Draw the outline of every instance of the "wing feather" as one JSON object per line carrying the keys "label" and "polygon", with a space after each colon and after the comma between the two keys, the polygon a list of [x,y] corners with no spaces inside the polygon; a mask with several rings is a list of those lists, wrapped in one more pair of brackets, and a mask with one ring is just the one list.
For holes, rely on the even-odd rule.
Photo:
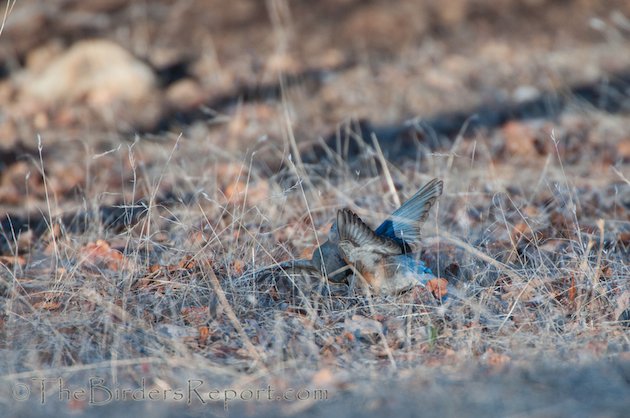
{"label": "wing feather", "polygon": [[421,239],[421,228],[429,215],[429,211],[437,199],[442,194],[443,188],[443,181],[436,178],[426,184],[399,208],[385,221],[376,229],[375,234],[379,236],[386,237],[402,246],[419,243]]}
{"label": "wing feather", "polygon": [[355,247],[360,248],[364,251],[385,255],[395,255],[403,253],[400,245],[394,241],[384,236],[379,236],[371,229],[354,213],[348,209],[342,209],[337,212],[337,225],[340,241],[349,241]]}

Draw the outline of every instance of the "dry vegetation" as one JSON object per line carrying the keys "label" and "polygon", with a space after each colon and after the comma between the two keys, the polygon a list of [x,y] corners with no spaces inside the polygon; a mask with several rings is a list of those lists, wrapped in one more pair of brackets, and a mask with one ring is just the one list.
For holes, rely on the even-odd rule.
{"label": "dry vegetation", "polygon": [[[343,415],[423,412],[425,416],[622,416],[630,405],[630,126],[627,78],[612,76],[629,72],[627,9],[622,3],[598,21],[601,38],[584,29],[579,17],[603,17],[598,5],[576,2],[569,41],[551,30],[563,17],[557,2],[500,2],[507,21],[483,17],[494,9],[482,0],[475,6],[456,1],[448,13],[431,2],[399,2],[400,10],[390,10],[380,2],[322,2],[311,17],[304,2],[269,1],[262,11],[239,1],[217,22],[200,13],[207,5],[160,2],[142,22],[150,39],[159,13],[177,13],[211,21],[214,39],[192,24],[196,38],[215,41],[213,54],[202,55],[181,36],[183,17],[169,19],[165,29],[173,38],[168,46],[158,42],[146,59],[159,73],[158,56],[170,63],[186,62],[188,75],[141,98],[118,100],[111,91],[88,89],[60,106],[40,102],[22,83],[35,75],[33,60],[60,55],[63,43],[83,38],[81,18],[105,15],[91,36],[114,37],[139,11],[121,2],[102,2],[94,8],[61,1],[76,14],[45,9],[43,22],[66,22],[50,29],[52,42],[22,39],[11,53],[27,75],[6,64],[0,95],[8,110],[1,126],[0,327],[0,410],[18,415],[55,413],[179,415],[225,414],[223,402],[119,401],[98,409],[85,400],[59,401],[54,379],[63,378],[67,387],[85,388],[90,377],[101,376],[113,387],[167,390],[186,387],[189,379],[202,379],[210,389],[245,391],[271,386],[279,393],[295,388],[326,391],[328,400],[229,402],[235,415]],[[287,291],[285,276],[264,269],[310,254],[327,233],[338,207],[350,207],[374,226],[432,176],[444,179],[445,191],[424,228],[423,260],[446,282],[447,299],[434,297],[441,289],[418,288],[401,296],[371,296],[351,287],[302,276],[292,276],[300,292]],[[500,108],[506,95],[510,103],[558,89],[567,93],[561,109],[549,109],[549,114],[484,124],[451,136],[421,122],[443,111],[468,111],[489,102]],[[569,87],[589,81],[605,91],[601,75],[623,80],[605,94],[619,106],[591,103]],[[259,76],[255,64],[242,62],[247,39],[262,38],[259,56],[273,51]],[[541,33],[530,40],[502,25],[533,18]],[[427,15],[387,44],[381,38],[420,10]],[[37,405],[40,378],[51,378],[45,404]],[[273,83],[281,73],[278,91],[238,87]],[[127,48],[136,53],[141,38],[135,25]],[[410,137],[403,122],[417,116],[417,130]],[[28,403],[15,400],[27,385],[34,392]],[[17,27],[8,25],[5,40],[22,34]],[[35,11],[17,3],[16,18]],[[313,33],[299,49],[302,27]],[[478,31],[480,39],[466,40],[468,31]],[[312,78],[306,70],[315,67],[324,72]],[[199,102],[221,107],[198,111]],[[369,20],[384,32],[363,28]],[[335,15],[335,26],[323,18],[327,13]],[[461,31],[444,32],[449,25],[461,26]],[[336,142],[352,144],[337,153]],[[289,84],[286,74],[302,74]]]}

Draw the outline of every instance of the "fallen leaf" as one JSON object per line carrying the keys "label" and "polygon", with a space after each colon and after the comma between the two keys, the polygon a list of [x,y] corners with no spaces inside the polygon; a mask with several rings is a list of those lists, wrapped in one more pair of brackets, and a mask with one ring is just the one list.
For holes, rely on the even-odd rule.
{"label": "fallen leaf", "polygon": [[187,324],[192,325],[198,325],[200,326],[206,323],[210,315],[208,306],[202,306],[200,307],[186,307],[181,310],[182,317]]}
{"label": "fallen leaf", "polygon": [[125,259],[121,252],[110,247],[109,243],[103,240],[98,240],[94,243],[89,243],[82,247],[79,252],[83,259],[87,262],[96,266],[103,266],[111,270],[118,271],[121,267]]}
{"label": "fallen leaf", "polygon": [[209,336],[209,328],[206,326],[202,326],[198,328],[199,334],[199,345],[204,347],[206,343]]}
{"label": "fallen leaf", "polygon": [[624,162],[626,162],[630,161],[630,139],[627,139],[620,142],[619,143],[617,147],[617,154],[622,158]]}
{"label": "fallen leaf", "polygon": [[189,270],[195,268],[197,264],[193,257],[189,255],[186,255],[178,264],[179,269],[184,269]]}
{"label": "fallen leaf", "polygon": [[235,259],[232,263],[232,270],[239,276],[243,274],[245,268],[245,264],[242,260],[238,259]]}
{"label": "fallen leaf", "polygon": [[33,308],[39,310],[45,310],[52,311],[56,310],[60,308],[61,304],[59,301],[51,300],[42,300],[44,301],[37,302],[33,304]]}
{"label": "fallen leaf", "polygon": [[514,121],[510,121],[503,126],[502,131],[504,139],[505,148],[508,154],[529,157],[537,156],[538,152],[535,143],[535,137],[531,129],[531,128],[520,122]]}
{"label": "fallen leaf", "polygon": [[573,274],[571,274],[570,286],[568,290],[568,297],[570,302],[573,303],[575,300],[577,292],[576,289],[575,282],[575,278]]}
{"label": "fallen leaf", "polygon": [[495,352],[491,347],[484,353],[483,358],[487,364],[493,368],[498,370],[503,369],[506,365],[510,363],[511,358],[505,354]]}
{"label": "fallen leaf", "polygon": [[426,287],[437,299],[441,299],[447,295],[448,291],[448,280],[441,278],[435,278],[437,279],[432,279],[427,282]]}
{"label": "fallen leaf", "polygon": [[13,267],[15,266],[24,267],[26,263],[25,259],[21,256],[0,256],[0,264]]}
{"label": "fallen leaf", "polygon": [[630,232],[621,232],[623,233],[619,233],[617,238],[619,243],[625,245],[630,246]]}
{"label": "fallen leaf", "polygon": [[228,201],[233,202],[240,201],[240,198],[243,197],[247,189],[247,185],[244,181],[240,180],[236,180],[225,188],[224,193]]}
{"label": "fallen leaf", "polygon": [[519,239],[525,235],[531,235],[532,231],[528,224],[523,221],[519,221],[513,228],[513,237],[517,239]]}

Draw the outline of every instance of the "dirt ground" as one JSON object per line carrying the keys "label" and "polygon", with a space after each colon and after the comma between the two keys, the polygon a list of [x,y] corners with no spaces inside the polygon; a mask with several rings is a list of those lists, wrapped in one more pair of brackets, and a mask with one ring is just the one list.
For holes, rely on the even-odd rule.
{"label": "dirt ground", "polygon": [[[0,409],[2,416],[88,415],[217,416],[458,416],[622,417],[630,408],[630,4],[624,1],[556,0],[420,0],[224,1],[20,0],[3,2],[4,22],[0,30]],[[338,209],[349,207],[373,227],[434,176],[443,179],[445,188],[425,226],[421,257],[441,280],[400,295],[373,295],[345,283],[328,283],[320,277],[292,277],[299,291],[286,292],[281,278],[256,279],[285,262],[310,256],[326,236]],[[239,397],[265,387],[286,398],[203,402],[188,390],[191,381]],[[138,389],[155,390],[156,400],[129,398]],[[93,398],[89,389],[95,378],[106,379]],[[111,400],[116,388],[131,391]]]}

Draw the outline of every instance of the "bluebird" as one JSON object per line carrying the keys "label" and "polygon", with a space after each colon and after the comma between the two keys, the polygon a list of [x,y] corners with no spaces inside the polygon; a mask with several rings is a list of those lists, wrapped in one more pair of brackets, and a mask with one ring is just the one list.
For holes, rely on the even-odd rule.
{"label": "bluebird", "polygon": [[443,181],[434,178],[419,190],[374,231],[349,209],[338,210],[336,221],[331,228],[327,241],[316,249],[311,260],[312,266],[333,282],[343,281],[353,270],[378,293],[400,293],[435,277],[430,270],[414,253],[418,248],[421,238],[420,230],[427,218],[431,207],[442,193]]}

